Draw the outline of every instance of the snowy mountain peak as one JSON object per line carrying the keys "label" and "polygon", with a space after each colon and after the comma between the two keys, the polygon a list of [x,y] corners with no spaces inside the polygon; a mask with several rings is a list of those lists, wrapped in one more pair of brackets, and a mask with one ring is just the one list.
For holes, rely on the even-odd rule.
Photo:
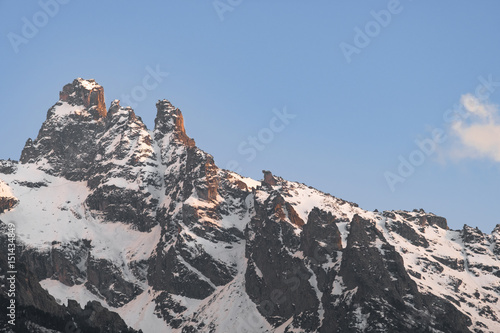
{"label": "snowy mountain peak", "polygon": [[174,134],[175,139],[187,146],[191,147],[195,146],[195,141],[191,138],[187,136],[184,126],[184,119],[182,114],[180,110],[172,105],[168,100],[164,99],[165,100],[160,100],[156,103],[157,111],[157,115],[155,121],[155,130],[163,134],[172,133]]}
{"label": "snowy mountain peak", "polygon": [[74,80],[78,81],[85,89],[90,90],[91,90],[95,88],[101,88],[101,84],[100,86],[94,79],[89,79],[87,80],[80,77]]}
{"label": "snowy mountain peak", "polygon": [[106,117],[107,112],[104,97],[104,89],[92,79],[86,80],[81,78],[77,78],[71,83],[65,85],[60,93],[60,101],[65,102],[73,106],[78,105],[83,106],[91,112],[95,119]]}

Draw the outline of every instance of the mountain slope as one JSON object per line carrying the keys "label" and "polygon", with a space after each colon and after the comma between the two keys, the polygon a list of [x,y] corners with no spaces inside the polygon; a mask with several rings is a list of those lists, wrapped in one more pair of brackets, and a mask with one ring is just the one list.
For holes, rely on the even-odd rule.
{"label": "mountain slope", "polygon": [[[31,285],[19,291],[18,298],[22,305],[54,317],[53,324],[39,320],[31,324],[59,331],[69,315],[81,327],[96,327],[85,314],[105,313],[104,318],[123,318],[124,324],[117,327],[103,320],[101,328],[113,332],[123,331],[125,326],[146,332],[495,332],[500,330],[498,297],[500,293],[500,225],[489,235],[467,226],[459,231],[449,230],[445,219],[422,210],[374,212],[364,210],[356,205],[296,182],[287,181],[266,170],[262,181],[256,181],[217,167],[212,156],[199,149],[185,131],[182,113],[167,100],[158,101],[154,130],[149,130],[131,108],[121,106],[116,99],[106,111],[103,88],[92,80],[77,79],[64,87],[59,100],[49,111],[36,140],[27,140],[19,162],[0,161],[0,219],[3,225],[13,223],[16,227],[19,263],[30,277]],[[3,289],[0,300],[8,300]],[[45,298],[49,307],[39,302]]]}

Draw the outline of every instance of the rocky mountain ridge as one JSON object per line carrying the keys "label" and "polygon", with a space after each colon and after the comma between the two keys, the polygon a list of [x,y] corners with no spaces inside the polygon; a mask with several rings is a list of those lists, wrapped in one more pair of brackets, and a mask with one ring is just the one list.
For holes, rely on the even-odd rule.
{"label": "rocky mountain ridge", "polygon": [[[158,101],[154,130],[149,130],[130,107],[122,107],[116,99],[106,110],[103,88],[94,81],[79,78],[64,86],[58,102],[50,109],[36,139],[27,141],[19,162],[0,160],[0,226],[10,223],[16,225],[19,274],[19,286],[18,303],[21,310],[17,331],[63,332],[68,323],[87,332],[123,332],[128,331],[161,332],[496,332],[500,330],[500,263],[500,224],[489,235],[468,226],[458,231],[448,229],[446,219],[421,210],[373,212],[300,183],[288,181],[265,170],[260,182],[217,167],[212,156],[201,150],[186,133],[182,113],[167,100]],[[6,258],[0,256],[1,275],[5,274]],[[0,299],[3,305],[8,299],[3,287]],[[9,325],[0,318],[0,328],[9,329]]]}

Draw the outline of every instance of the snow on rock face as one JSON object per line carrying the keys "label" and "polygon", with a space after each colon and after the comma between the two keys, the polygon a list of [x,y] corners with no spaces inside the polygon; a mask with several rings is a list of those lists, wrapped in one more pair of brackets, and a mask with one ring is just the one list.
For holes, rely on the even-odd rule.
{"label": "snow on rock face", "polygon": [[49,109],[46,121],[42,125],[37,138],[33,141],[29,138],[22,152],[20,160],[21,164],[36,164],[39,169],[51,175],[64,177],[69,180],[85,180],[97,152],[96,140],[106,128],[105,121],[101,119],[95,120],[89,109],[79,104],[72,105],[67,102],[58,102]]}
{"label": "snow on rock face", "polygon": [[7,198],[5,199],[12,198],[16,199],[15,198],[13,195],[11,188],[3,181],[0,180],[0,198]]}
{"label": "snow on rock face", "polygon": [[171,133],[179,141],[183,144],[189,147],[195,146],[195,141],[187,136],[184,126],[184,122],[182,114],[179,109],[175,108],[168,100],[162,100],[157,102],[157,116],[155,120],[155,129],[163,133]]}
{"label": "snow on rock face", "polygon": [[106,130],[96,140],[97,151],[92,165],[89,170],[89,174],[87,183],[91,191],[85,202],[92,211],[104,214],[107,220],[128,223],[132,224],[142,231],[149,230],[157,224],[156,216],[160,200],[163,183],[163,176],[159,169],[160,161],[152,141],[152,136],[139,117],[137,117],[132,109],[120,107],[119,102],[115,100],[110,108],[106,122]]}
{"label": "snow on rock face", "polygon": [[10,187],[4,182],[0,180],[0,214],[7,210],[11,209],[18,203],[18,199],[14,196]]}
{"label": "snow on rock face", "polygon": [[67,102],[72,105],[81,105],[88,109],[94,118],[98,119],[102,117],[106,117],[106,108],[104,98],[104,92],[103,87],[97,84],[94,79],[86,80],[79,78],[64,86],[62,91],[60,93],[60,100],[63,102]]}
{"label": "snow on rock face", "polygon": [[[158,101],[154,131],[150,131],[130,107],[122,107],[116,99],[105,111],[102,87],[92,80],[77,79],[62,89],[59,101],[51,108],[37,138],[26,143],[20,162],[0,161],[0,223],[15,223],[21,253],[19,257],[31,274],[32,288],[38,293],[44,288],[75,314],[85,314],[71,299],[94,310],[101,305],[120,316],[128,326],[148,332],[333,332],[366,331],[421,332],[423,327],[431,332],[500,332],[500,264],[500,225],[489,235],[468,226],[459,231],[449,230],[445,219],[422,210],[406,211],[369,212],[356,205],[302,184],[285,180],[265,170],[263,180],[254,180],[217,167],[212,156],[199,149],[185,131],[182,113],[167,100]],[[2,209],[2,200],[14,200]],[[29,305],[44,311],[37,302]]]}
{"label": "snow on rock face", "polygon": [[462,231],[447,230],[437,225],[421,225],[422,213],[397,211],[384,213],[377,223],[378,228],[403,257],[406,269],[416,283],[420,292],[424,294],[434,295],[450,301],[455,308],[468,315],[471,322],[469,329],[486,332],[496,332],[500,326],[499,322],[500,308],[498,304],[500,281],[500,267],[497,257],[494,252],[494,242],[495,234],[485,235],[478,230],[465,225]]}

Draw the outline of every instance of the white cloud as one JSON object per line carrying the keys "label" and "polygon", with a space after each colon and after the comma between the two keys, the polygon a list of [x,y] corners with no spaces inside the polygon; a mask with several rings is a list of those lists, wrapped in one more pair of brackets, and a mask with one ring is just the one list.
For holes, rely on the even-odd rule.
{"label": "white cloud", "polygon": [[459,140],[458,147],[454,147],[454,155],[463,158],[467,157],[472,158],[489,158],[500,163],[500,120],[498,117],[498,110],[497,106],[481,100],[470,94],[466,94],[461,97],[461,107],[463,107],[462,118],[453,122],[451,126],[451,131]]}
{"label": "white cloud", "polygon": [[461,96],[461,101],[460,99],[461,104],[465,109],[467,111],[482,118],[486,119],[491,120],[493,115],[496,113],[496,108],[494,105],[483,103],[476,97],[470,94],[466,94]]}

